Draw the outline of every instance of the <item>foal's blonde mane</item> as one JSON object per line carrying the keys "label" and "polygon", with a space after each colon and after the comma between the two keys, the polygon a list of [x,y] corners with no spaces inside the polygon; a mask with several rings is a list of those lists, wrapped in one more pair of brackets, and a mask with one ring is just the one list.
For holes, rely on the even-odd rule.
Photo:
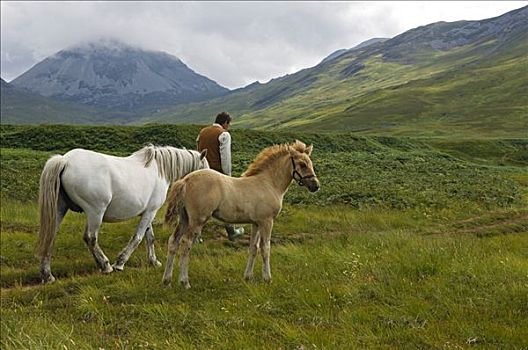
{"label": "foal's blonde mane", "polygon": [[286,144],[274,145],[266,148],[259,153],[255,159],[250,165],[246,171],[241,176],[247,177],[256,175],[260,173],[269,168],[271,164],[285,155],[288,154],[290,155],[296,151],[302,153],[308,153],[308,147],[302,142],[297,140],[292,144]]}
{"label": "foal's blonde mane", "polygon": [[177,180],[193,170],[197,170],[200,166],[200,155],[198,152],[185,149],[180,149],[168,146],[155,146],[150,144],[133,154],[138,155],[143,155],[143,159],[145,167],[148,167],[152,161],[155,161],[157,165],[159,175],[171,182]]}

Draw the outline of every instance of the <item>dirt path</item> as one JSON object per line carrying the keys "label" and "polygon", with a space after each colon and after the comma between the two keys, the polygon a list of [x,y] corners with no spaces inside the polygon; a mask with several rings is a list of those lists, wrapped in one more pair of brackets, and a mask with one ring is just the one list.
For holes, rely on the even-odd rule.
{"label": "dirt path", "polygon": [[442,225],[433,231],[432,234],[474,234],[478,236],[492,236],[501,234],[518,233],[523,233],[528,232],[528,211],[522,211],[517,212],[507,211],[498,211],[486,213],[481,216],[476,216],[466,219],[457,221],[447,224]]}

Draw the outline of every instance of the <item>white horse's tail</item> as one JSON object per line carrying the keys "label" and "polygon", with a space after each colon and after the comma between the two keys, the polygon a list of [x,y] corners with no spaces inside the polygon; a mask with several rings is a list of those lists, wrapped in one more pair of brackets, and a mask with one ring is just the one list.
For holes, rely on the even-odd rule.
{"label": "white horse's tail", "polygon": [[60,175],[66,165],[66,159],[61,155],[54,155],[46,162],[40,178],[39,197],[40,225],[38,241],[36,247],[36,255],[42,258],[49,256],[50,252],[55,236],[57,229],[57,220],[56,222],[59,193],[61,184]]}

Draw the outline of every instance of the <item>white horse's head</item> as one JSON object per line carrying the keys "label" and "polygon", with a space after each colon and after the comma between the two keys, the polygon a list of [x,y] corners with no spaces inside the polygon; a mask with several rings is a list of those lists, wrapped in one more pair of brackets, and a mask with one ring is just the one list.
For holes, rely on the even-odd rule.
{"label": "white horse's head", "polygon": [[205,149],[200,153],[200,157],[201,165],[200,169],[209,169],[210,167],[206,157],[207,153],[207,149]]}

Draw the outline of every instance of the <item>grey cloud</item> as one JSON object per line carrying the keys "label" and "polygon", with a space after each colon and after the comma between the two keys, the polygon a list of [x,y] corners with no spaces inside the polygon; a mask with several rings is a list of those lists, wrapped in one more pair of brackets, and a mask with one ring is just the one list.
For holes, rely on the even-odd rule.
{"label": "grey cloud", "polygon": [[[517,2],[485,3],[434,3],[349,2],[17,2],[1,1],[1,76],[9,81],[22,73],[40,60],[66,47],[103,38],[112,38],[147,49],[164,51],[178,57],[194,70],[229,88],[240,87],[257,80],[262,82],[315,64],[330,53],[341,48],[348,48],[373,37],[391,37],[411,28],[439,20],[453,21],[477,12],[490,18],[525,4]],[[457,14],[456,6],[465,9]]]}

